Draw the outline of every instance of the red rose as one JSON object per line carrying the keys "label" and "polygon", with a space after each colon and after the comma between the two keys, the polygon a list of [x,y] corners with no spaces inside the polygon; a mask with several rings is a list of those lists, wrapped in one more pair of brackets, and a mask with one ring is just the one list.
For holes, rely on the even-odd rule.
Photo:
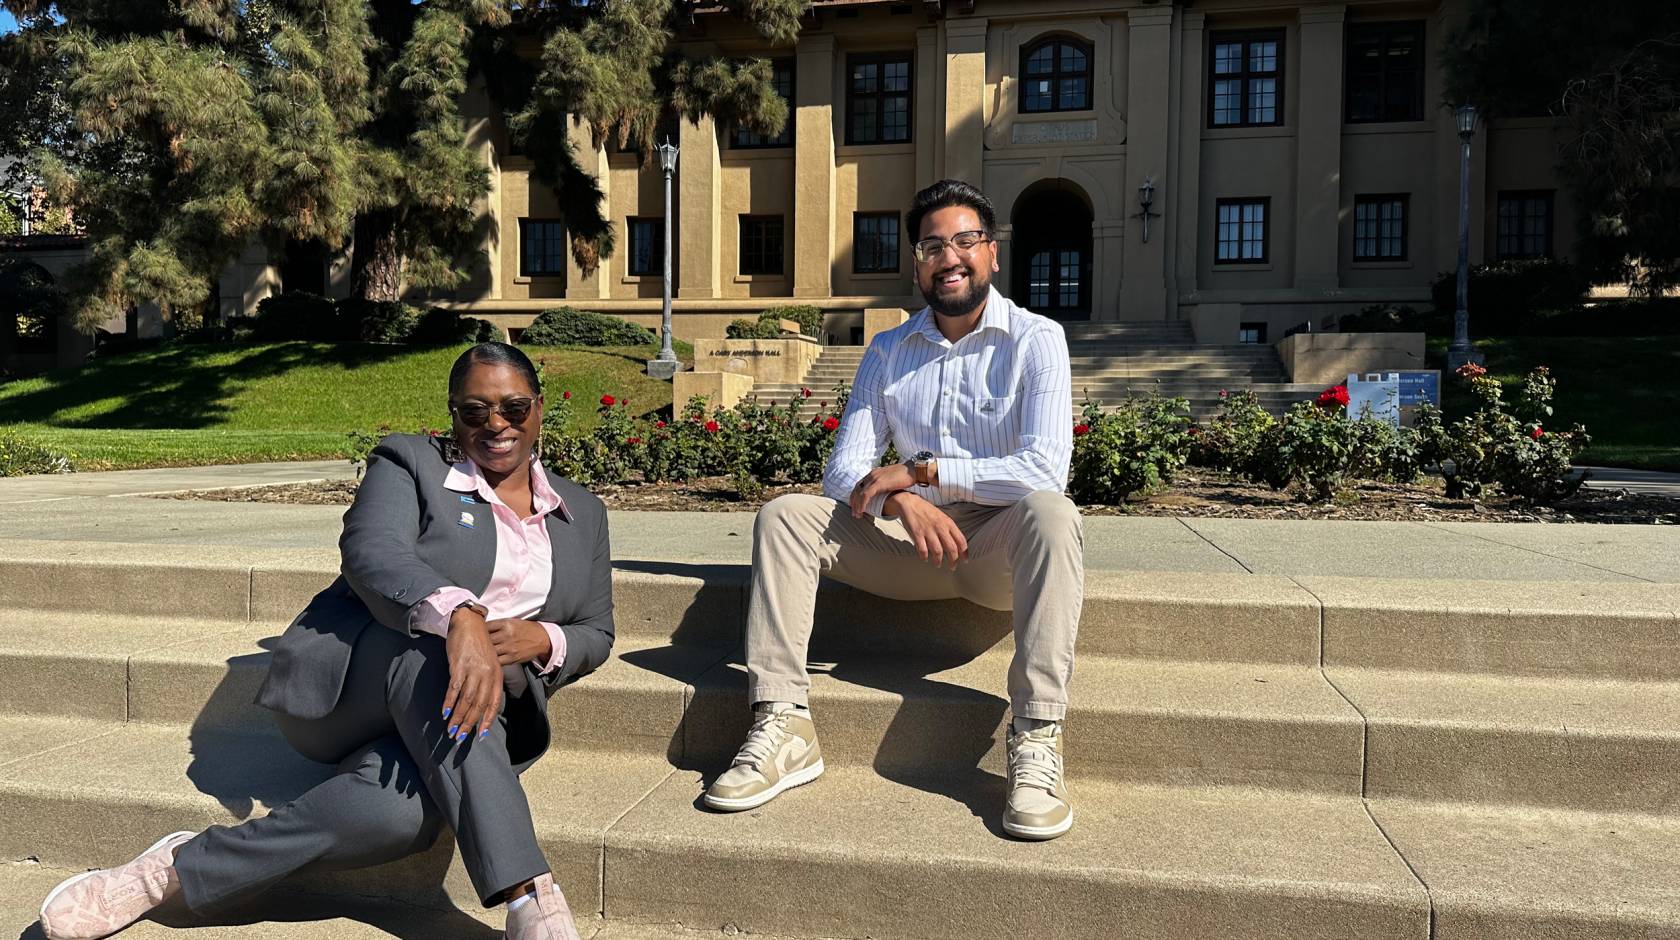
{"label": "red rose", "polygon": [[641,443],[641,438],[637,437],[627,437],[626,440],[626,444],[631,445],[635,445]]}
{"label": "red rose", "polygon": [[1338,385],[1324,390],[1317,399],[1317,404],[1322,407],[1346,407],[1350,400],[1348,391],[1345,385]]}
{"label": "red rose", "polygon": [[822,421],[824,429],[831,432],[837,430],[840,424],[839,419],[831,416]]}
{"label": "red rose", "polygon": [[715,433],[720,430],[720,426],[716,420],[707,420],[704,425],[704,430],[711,433]]}
{"label": "red rose", "polygon": [[1080,423],[1073,426],[1073,434],[1076,436],[1082,436],[1089,433],[1091,429],[1088,424]]}
{"label": "red rose", "polygon": [[1461,377],[1468,380],[1480,377],[1486,375],[1487,371],[1485,367],[1473,362],[1468,362],[1461,366],[1456,372]]}
{"label": "red rose", "polygon": [[810,389],[802,386],[801,391],[801,397],[807,399],[812,397],[812,393]]}
{"label": "red rose", "polygon": [[820,402],[820,407],[825,409],[828,407],[828,403],[829,402],[825,401]]}
{"label": "red rose", "polygon": [[654,425],[656,429],[663,429],[668,425],[662,420],[657,420]]}
{"label": "red rose", "polygon": [[600,403],[603,406],[610,407],[615,404],[615,398],[609,394],[601,396]]}
{"label": "red rose", "polygon": [[1534,429],[1531,432],[1531,437],[1536,440],[1540,439],[1544,434],[1542,426],[1536,425]]}
{"label": "red rose", "polygon": [[563,400],[569,400],[573,394],[570,391],[563,391]]}
{"label": "red rose", "polygon": [[1228,390],[1221,390],[1219,393],[1219,398],[1223,399],[1227,398],[1229,393]]}

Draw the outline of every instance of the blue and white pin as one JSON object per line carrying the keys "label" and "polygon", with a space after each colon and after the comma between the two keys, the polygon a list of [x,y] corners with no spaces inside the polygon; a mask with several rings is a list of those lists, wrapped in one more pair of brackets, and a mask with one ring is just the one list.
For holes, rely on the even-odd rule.
{"label": "blue and white pin", "polygon": [[458,524],[462,527],[470,529],[475,528],[476,523],[473,514],[468,511],[462,511],[459,517]]}

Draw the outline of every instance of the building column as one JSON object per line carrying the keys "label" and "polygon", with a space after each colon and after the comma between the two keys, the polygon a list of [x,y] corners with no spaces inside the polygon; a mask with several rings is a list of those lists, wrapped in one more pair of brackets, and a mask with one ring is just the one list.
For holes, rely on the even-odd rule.
{"label": "building column", "polygon": [[[1128,13],[1127,147],[1124,184],[1120,194],[1121,206],[1129,210],[1136,206],[1136,194],[1147,177],[1156,179],[1156,212],[1176,211],[1171,200],[1164,197],[1176,184],[1168,178],[1168,148],[1170,128],[1170,78],[1173,8],[1136,8]],[[1167,318],[1165,238],[1159,227],[1151,225],[1151,241],[1143,243],[1141,225],[1128,225],[1124,242],[1118,320],[1161,320]],[[1114,310],[1093,310],[1093,319],[1115,319]]]}
{"label": "building column", "polygon": [[[596,147],[590,128],[574,116],[567,119],[567,136],[580,167],[593,175],[603,195],[601,205],[602,211],[610,214],[612,210],[610,175],[605,147]],[[568,244],[565,254],[566,272],[565,299],[596,300],[610,297],[610,270],[614,259],[601,259],[595,271],[586,275],[578,263]],[[533,178],[528,183],[533,186],[541,186]],[[515,271],[519,262],[516,255],[515,260]],[[620,245],[619,250],[624,251],[627,247]],[[516,233],[510,233],[509,238],[516,237]]]}
{"label": "building column", "polygon": [[[916,33],[915,81],[913,95],[914,125],[913,129],[916,155],[916,187],[918,191],[937,181],[942,165],[942,141],[939,132],[943,125],[940,115],[940,100],[937,94],[941,60],[938,54],[938,32],[935,26],[920,27]],[[845,81],[849,84],[849,76],[845,76]]]}
{"label": "building column", "polygon": [[1295,286],[1302,289],[1333,290],[1339,286],[1339,250],[1340,236],[1342,91],[1344,71],[1343,38],[1346,7],[1340,3],[1303,8],[1299,15],[1299,76],[1297,153]]}
{"label": "building column", "polygon": [[1162,190],[1167,204],[1172,207],[1176,282],[1174,294],[1179,301],[1199,290],[1201,137],[1206,103],[1204,81],[1206,72],[1205,41],[1205,13],[1187,12],[1182,15],[1180,45],[1180,109],[1178,119],[1178,156],[1176,171],[1169,187]]}
{"label": "building column", "polygon": [[797,114],[795,137],[793,200],[793,296],[797,298],[825,298],[832,295],[836,219],[835,206],[836,161],[834,131],[835,38],[831,35],[814,35],[802,39],[798,44],[795,82]]}
{"label": "building column", "polygon": [[1000,221],[996,227],[995,238],[999,270],[993,277],[993,283],[999,292],[1006,296],[1011,296],[1015,286],[1012,282],[1013,266],[1013,224]]}
{"label": "building column", "polygon": [[985,49],[988,21],[982,17],[946,20],[945,83],[945,145],[944,176],[982,185],[983,146],[984,126]]}
{"label": "building column", "polygon": [[721,170],[718,135],[714,119],[707,115],[697,123],[686,120],[678,120],[680,153],[676,181],[675,211],[681,222],[677,230],[676,267],[679,273],[678,292],[683,299],[713,299],[721,296],[721,239],[738,237],[731,220],[721,219]]}
{"label": "building column", "polygon": [[462,103],[465,144],[473,150],[487,170],[489,188],[486,194],[474,201],[473,212],[482,221],[475,254],[471,263],[470,280],[456,291],[457,298],[500,299],[502,269],[500,253],[501,231],[501,176],[499,158],[495,147],[488,94],[483,77],[473,79]]}
{"label": "building column", "polygon": [[[1125,238],[1130,223],[1124,219],[1095,219],[1092,226],[1093,246],[1092,293],[1092,319],[1112,319],[1121,306],[1123,267],[1126,253]],[[1152,245],[1157,235],[1155,229],[1160,220],[1155,220],[1151,235]]]}

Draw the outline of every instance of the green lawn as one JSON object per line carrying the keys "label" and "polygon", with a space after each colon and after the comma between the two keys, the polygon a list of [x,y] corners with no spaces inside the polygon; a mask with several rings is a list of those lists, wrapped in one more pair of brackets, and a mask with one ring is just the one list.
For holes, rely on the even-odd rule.
{"label": "green lawn", "polygon": [[[1680,335],[1633,337],[1577,337],[1525,336],[1477,340],[1474,344],[1485,356],[1491,374],[1513,387],[1532,366],[1548,366],[1558,380],[1555,421],[1560,428],[1578,422],[1585,425],[1594,442],[1581,459],[1583,463],[1680,472]],[[1431,353],[1437,364],[1444,362],[1447,339],[1431,337]],[[1450,415],[1463,404],[1451,394],[1445,404]]]}
{"label": "green lawn", "polygon": [[[448,427],[445,399],[448,368],[464,347],[420,348],[385,345],[290,342],[275,344],[174,344],[93,361],[83,367],[0,385],[0,431],[15,431],[71,453],[82,469],[145,467],[345,456],[347,431],[388,426],[396,430]],[[670,407],[672,385],[645,377],[642,364],[658,352],[653,346],[594,349],[567,347],[528,349],[543,371],[546,395],[553,401],[569,390],[580,407],[572,409],[579,423],[593,423],[593,405],[604,393],[629,399],[638,415]]]}

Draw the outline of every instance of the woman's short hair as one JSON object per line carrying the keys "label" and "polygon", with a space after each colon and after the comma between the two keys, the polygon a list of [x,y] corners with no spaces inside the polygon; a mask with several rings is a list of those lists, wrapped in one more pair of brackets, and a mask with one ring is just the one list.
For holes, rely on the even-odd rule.
{"label": "woman's short hair", "polygon": [[937,210],[954,207],[964,207],[972,209],[977,215],[987,236],[996,237],[996,214],[991,202],[974,186],[962,180],[947,179],[936,182],[916,193],[907,216],[907,229],[913,242],[922,236],[921,226],[926,216]]}
{"label": "woman's short hair", "polygon": [[448,394],[452,400],[458,395],[471,368],[477,364],[510,366],[522,375],[534,395],[541,395],[541,387],[538,371],[527,355],[510,344],[492,341],[478,344],[466,349],[455,361],[450,372],[448,382]]}

